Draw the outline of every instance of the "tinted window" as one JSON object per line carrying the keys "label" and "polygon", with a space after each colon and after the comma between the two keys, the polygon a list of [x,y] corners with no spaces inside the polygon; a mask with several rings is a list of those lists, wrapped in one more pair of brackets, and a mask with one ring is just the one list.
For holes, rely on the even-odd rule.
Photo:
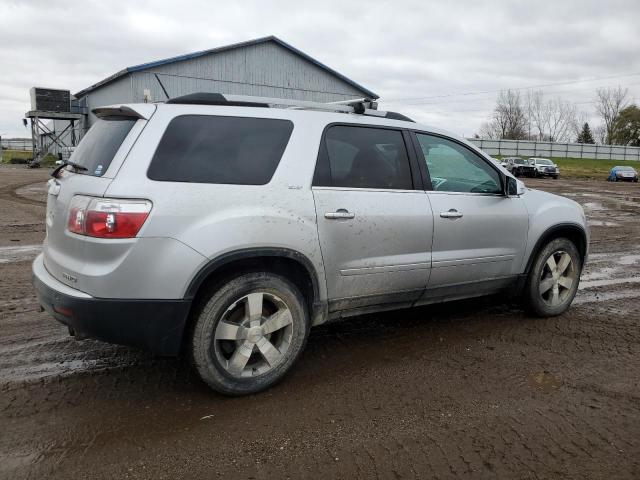
{"label": "tinted window", "polygon": [[327,129],[319,157],[314,180],[314,185],[360,188],[401,189],[413,189],[411,174],[407,153],[401,131],[366,127],[333,126]]}
{"label": "tinted window", "polygon": [[422,134],[416,134],[425,158],[431,180],[433,190],[440,191],[484,193],[502,193],[500,177],[497,171],[492,168],[482,158],[460,144],[440,137]]}
{"label": "tinted window", "polygon": [[79,173],[95,176],[101,176],[105,173],[117,151],[133,126],[137,120],[98,120],[89,130],[83,138],[69,160],[87,168],[87,171],[75,170]]}
{"label": "tinted window", "polygon": [[293,124],[287,120],[232,117],[191,115],[185,115],[173,119],[169,124],[159,144],[148,170],[148,177],[153,180],[204,183],[262,185],[270,181],[276,169],[291,135]]}

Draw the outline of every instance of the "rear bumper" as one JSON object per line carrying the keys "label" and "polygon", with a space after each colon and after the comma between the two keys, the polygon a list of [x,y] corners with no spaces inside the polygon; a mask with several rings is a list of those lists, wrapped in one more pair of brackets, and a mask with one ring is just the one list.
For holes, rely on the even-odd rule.
{"label": "rear bumper", "polygon": [[66,325],[78,336],[92,338],[106,342],[142,348],[161,355],[175,355],[179,353],[187,317],[191,302],[187,300],[160,300],[112,299],[96,298],[63,284],[49,274],[44,265],[41,253],[34,261],[32,269],[32,282],[35,288],[38,300],[42,307],[57,320]]}

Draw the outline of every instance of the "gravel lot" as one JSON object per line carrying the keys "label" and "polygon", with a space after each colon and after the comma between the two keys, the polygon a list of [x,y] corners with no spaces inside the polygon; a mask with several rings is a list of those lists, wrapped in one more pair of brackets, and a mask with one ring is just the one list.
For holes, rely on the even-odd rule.
{"label": "gravel lot", "polygon": [[239,399],[223,398],[207,390],[183,360],[159,358],[136,350],[68,337],[66,329],[38,310],[30,281],[30,265],[44,236],[44,186],[49,170],[0,167],[0,478],[430,478],[640,478],[640,187],[636,184],[611,184],[603,181],[525,180],[528,186],[566,195],[584,205],[592,230],[591,254],[573,307],[563,316],[550,319],[529,318],[518,306],[493,298],[373,315],[314,329],[302,360],[284,382],[263,394]]}

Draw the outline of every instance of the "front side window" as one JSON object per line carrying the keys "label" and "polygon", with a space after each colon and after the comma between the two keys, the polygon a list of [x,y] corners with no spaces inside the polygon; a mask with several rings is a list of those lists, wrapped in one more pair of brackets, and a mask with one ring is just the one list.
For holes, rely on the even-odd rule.
{"label": "front side window", "polygon": [[502,191],[499,173],[488,165],[482,158],[460,144],[444,138],[425,134],[416,134],[420,146],[426,162],[432,185],[433,191],[441,191],[475,193],[485,193],[500,194]]}
{"label": "front side window", "polygon": [[151,180],[182,182],[225,184],[264,185],[270,181],[280,161],[293,130],[293,123],[287,120],[240,117],[193,115],[183,115],[171,120],[159,144],[149,167],[148,176]]}
{"label": "front side window", "polygon": [[401,131],[395,130],[365,127],[335,125],[327,129],[319,156],[313,185],[355,188],[392,189],[413,189],[413,185],[408,156]]}

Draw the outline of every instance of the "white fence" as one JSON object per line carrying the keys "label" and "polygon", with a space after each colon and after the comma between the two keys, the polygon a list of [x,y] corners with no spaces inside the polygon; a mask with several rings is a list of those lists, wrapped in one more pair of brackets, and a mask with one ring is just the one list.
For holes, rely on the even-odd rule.
{"label": "white fence", "polygon": [[546,142],[538,141],[477,139],[473,138],[468,140],[485,152],[490,155],[510,156],[575,158],[596,159],[629,160],[640,161],[640,147],[629,147],[625,146]]}
{"label": "white fence", "polygon": [[2,149],[30,151],[32,150],[32,140],[29,138],[12,138],[4,139],[4,138],[0,140],[0,145]]}

